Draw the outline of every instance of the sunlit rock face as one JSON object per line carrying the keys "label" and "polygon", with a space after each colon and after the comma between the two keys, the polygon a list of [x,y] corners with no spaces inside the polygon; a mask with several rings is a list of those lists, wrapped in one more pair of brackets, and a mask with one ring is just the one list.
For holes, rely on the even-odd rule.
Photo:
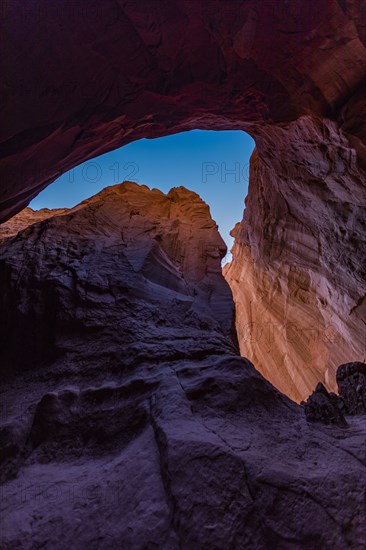
{"label": "sunlit rock face", "polygon": [[307,116],[302,118],[283,129],[266,129],[257,138],[258,147],[251,160],[249,193],[243,221],[234,228],[235,243],[232,263],[225,268],[225,276],[232,289],[237,308],[237,329],[241,352],[277,387],[298,401],[307,397],[320,380],[330,391],[336,391],[336,368],[341,363],[365,358],[366,326],[366,292],[365,269],[366,262],[365,175],[357,163],[356,153],[335,123],[328,121],[315,121]]}
{"label": "sunlit rock face", "polygon": [[[197,195],[182,188],[173,188],[167,196],[157,189],[151,191],[147,187],[128,182],[107,189],[69,211],[48,211],[48,219],[33,225],[3,243],[0,254],[0,277],[1,285],[0,314],[2,321],[1,342],[1,369],[13,371],[16,364],[22,370],[57,357],[77,358],[84,363],[97,360],[101,353],[131,362],[152,356],[161,360],[193,354],[207,354],[209,350],[223,353],[237,349],[234,325],[234,308],[231,292],[221,273],[220,260],[226,252],[226,246],[210,216],[208,207]],[[3,225],[5,235],[21,224],[21,213],[15,220]],[[26,209],[22,223],[47,215],[47,211],[31,214]]]}
{"label": "sunlit rock face", "polygon": [[1,388],[3,393],[0,426],[1,517],[0,548],[81,549],[85,548],[246,549],[289,548],[289,539],[293,548],[362,548],[365,539],[364,500],[366,473],[364,462],[365,425],[358,399],[364,366],[342,368],[341,376],[352,410],[344,425],[307,422],[303,409],[274,388],[238,352],[233,325],[234,305],[229,288],[221,273],[220,262],[226,250],[208,208],[196,194],[179,187],[166,194],[130,183],[109,188],[69,211],[54,213],[10,236],[17,228],[46,213],[26,212],[4,228],[7,235],[0,246]]}
{"label": "sunlit rock face", "polygon": [[25,208],[21,213],[17,214],[8,221],[0,225],[0,243],[12,236],[15,236],[18,232],[35,223],[40,222],[48,218],[66,213],[68,209],[50,209],[46,208],[38,210],[34,210],[31,208]]}

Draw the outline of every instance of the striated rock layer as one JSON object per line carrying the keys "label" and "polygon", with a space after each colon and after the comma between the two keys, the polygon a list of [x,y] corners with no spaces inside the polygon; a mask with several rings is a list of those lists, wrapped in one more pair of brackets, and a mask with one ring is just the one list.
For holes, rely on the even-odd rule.
{"label": "striated rock layer", "polygon": [[0,243],[12,236],[14,236],[20,231],[33,224],[54,216],[63,214],[67,212],[67,209],[51,209],[46,208],[38,210],[34,210],[31,208],[25,208],[23,211],[10,219],[10,220],[0,225]]}
{"label": "striated rock layer", "polygon": [[[348,427],[307,423],[302,408],[280,393],[257,372],[249,361],[239,356],[233,324],[234,306],[229,288],[221,274],[220,261],[226,249],[206,206],[194,193],[179,187],[166,194],[127,182],[105,190],[71,210],[31,225],[0,244],[1,317],[3,321],[1,336],[2,415],[1,420],[1,548],[78,548],[247,549],[361,549],[365,546],[366,426],[359,414],[347,417]],[[353,365],[339,373],[351,403],[362,372]]]}
{"label": "striated rock layer", "polygon": [[[70,356],[87,363],[92,360],[99,360],[100,353],[106,352],[110,359],[114,354],[131,363],[151,356],[155,359],[183,358],[188,354],[206,354],[208,350],[224,352],[237,350],[232,295],[221,273],[220,261],[226,251],[226,246],[209,214],[209,209],[197,195],[182,188],[173,188],[168,195],[128,182],[122,185],[109,188],[62,215],[51,211],[49,219],[31,226],[2,244],[0,256],[0,316],[2,323],[0,342],[0,363],[2,372],[14,370],[14,365],[19,365],[22,371],[50,358]],[[3,227],[6,235],[9,231],[10,221]],[[30,215],[25,210],[24,223]]]}
{"label": "striated rock layer", "polygon": [[237,307],[237,330],[241,350],[274,385],[297,401],[304,400],[320,380],[331,392],[336,389],[336,368],[341,363],[364,360],[366,353],[366,222],[365,213],[366,197],[365,174],[358,164],[356,154],[341,130],[331,121],[315,121],[307,116],[302,118],[283,129],[265,129],[257,139],[258,149],[252,154],[248,197],[243,222],[237,224],[233,232],[235,239],[232,263],[224,268],[225,276],[232,290]]}

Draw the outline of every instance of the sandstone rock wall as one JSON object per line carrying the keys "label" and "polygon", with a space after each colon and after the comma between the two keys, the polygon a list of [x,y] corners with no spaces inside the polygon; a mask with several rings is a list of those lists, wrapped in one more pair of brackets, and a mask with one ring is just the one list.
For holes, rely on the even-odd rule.
{"label": "sandstone rock wall", "polygon": [[241,351],[277,387],[298,401],[307,397],[318,381],[322,381],[333,392],[336,388],[335,371],[340,363],[365,359],[366,350],[366,220],[365,215],[366,195],[365,172],[358,166],[356,153],[343,133],[332,121],[303,117],[298,121],[280,129],[265,129],[256,137],[258,146],[251,159],[249,192],[243,221],[235,226],[233,233],[235,240],[232,263],[225,267],[225,276],[232,289],[237,308],[237,328]]}
{"label": "sandstone rock wall", "polygon": [[[272,387],[245,359],[238,357],[232,326],[233,305],[219,266],[224,247],[202,201],[179,189],[166,196],[127,185],[86,202],[72,211],[32,225],[9,239],[10,225],[3,230],[5,241],[0,247],[2,416],[0,425],[2,473],[1,498],[2,548],[126,547],[131,548],[289,548],[360,549],[365,547],[365,424],[359,416],[347,418],[348,427],[306,423],[302,409]],[[310,0],[306,2],[210,1],[54,1],[4,2],[1,11],[1,73],[0,184],[0,220],[5,222],[62,173],[81,162],[142,137],[156,137],[190,129],[240,129],[251,133],[257,144],[245,217],[235,231],[234,261],[226,274],[238,302],[238,333],[243,348],[243,327],[249,323],[286,328],[265,348],[249,341],[249,349],[262,371],[296,400],[311,390],[319,378],[333,389],[335,363],[361,359],[364,324],[364,228],[366,27],[365,3],[359,0]],[[353,409],[359,408],[360,394],[346,391]]]}
{"label": "sandstone rock wall", "polygon": [[51,210],[46,208],[38,210],[34,210],[31,208],[26,208],[18,214],[14,216],[8,221],[0,225],[0,243],[10,237],[15,235],[22,230],[33,224],[54,216],[63,214],[67,212],[67,209],[53,209]]}
{"label": "sandstone rock wall", "polygon": [[[234,325],[234,306],[231,293],[221,273],[220,260],[226,252],[226,247],[210,217],[208,208],[197,195],[182,188],[173,188],[167,196],[158,190],[127,182],[122,185],[109,188],[61,215],[50,212],[49,218],[30,226],[2,244],[0,255],[0,282],[2,290],[0,302],[1,332],[1,370],[14,370],[15,365],[23,370],[66,354],[81,361],[95,360],[102,353],[132,362],[152,355],[163,360],[169,357],[206,353],[208,348],[222,352],[238,349]],[[6,236],[11,230],[11,220],[3,229]],[[23,224],[29,220],[29,213],[25,210]],[[14,221],[14,228],[20,225],[19,219]]]}

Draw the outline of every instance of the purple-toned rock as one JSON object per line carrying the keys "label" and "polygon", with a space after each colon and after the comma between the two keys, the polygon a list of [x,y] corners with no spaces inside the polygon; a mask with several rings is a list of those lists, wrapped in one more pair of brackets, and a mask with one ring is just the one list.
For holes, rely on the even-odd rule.
{"label": "purple-toned rock", "polygon": [[[256,371],[251,363],[238,355],[233,324],[234,305],[219,264],[226,249],[206,206],[195,194],[179,187],[166,194],[128,183],[107,189],[71,210],[40,221],[9,237],[10,226],[0,247],[2,415],[0,419],[1,499],[0,548],[43,548],[51,550],[94,548],[231,549],[305,548],[362,549],[365,540],[364,493],[366,470],[364,463],[365,424],[351,416],[347,431],[335,424],[307,423],[301,408],[279,392]],[[326,404],[322,414],[331,420],[333,397],[321,392]]]}
{"label": "purple-toned rock", "polygon": [[307,401],[303,404],[306,418],[310,422],[320,422],[326,424],[336,424],[340,426],[347,426],[347,423],[339,406],[339,400],[337,395],[331,392],[329,393],[322,383],[318,383],[315,390],[309,397]]}
{"label": "purple-toned rock", "polygon": [[337,381],[339,390],[339,394],[346,414],[353,415],[362,414],[366,414],[366,364],[361,362],[354,362],[341,365],[338,369],[337,374]]}
{"label": "purple-toned rock", "polygon": [[[39,223],[33,224],[2,244],[0,251],[0,316],[2,323],[0,338],[0,372],[12,372],[18,367],[21,371],[67,357],[69,369],[73,363],[91,365],[102,353],[111,363],[123,361],[128,364],[153,356],[162,360],[189,356],[193,353],[198,357],[211,351],[230,352],[238,350],[234,323],[234,307],[231,292],[221,273],[221,259],[226,252],[226,248],[206,205],[196,194],[181,187],[172,189],[166,196],[159,190],[127,182],[106,189],[72,209],[54,213]],[[11,230],[12,219],[0,231],[6,237]],[[14,226],[21,224],[18,218]]]}

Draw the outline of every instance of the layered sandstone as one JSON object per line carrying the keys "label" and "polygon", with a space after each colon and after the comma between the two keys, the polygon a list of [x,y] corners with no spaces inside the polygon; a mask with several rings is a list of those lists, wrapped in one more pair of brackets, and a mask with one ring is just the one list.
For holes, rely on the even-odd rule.
{"label": "layered sandstone", "polygon": [[8,221],[0,225],[0,243],[6,239],[17,234],[20,231],[33,224],[54,216],[63,214],[67,212],[67,209],[50,209],[46,208],[38,210],[34,210],[31,208],[25,208],[21,213],[17,214]]}
{"label": "layered sandstone", "polygon": [[276,387],[298,401],[306,398],[320,380],[331,391],[336,391],[336,368],[341,363],[364,360],[366,353],[366,282],[365,278],[366,250],[365,210],[366,200],[365,174],[357,163],[356,154],[341,130],[331,121],[323,122],[304,117],[283,129],[264,130],[257,140],[258,147],[251,159],[249,192],[243,220],[233,231],[235,238],[232,263],[224,268],[225,276],[232,290],[237,307],[237,328],[241,351]]}
{"label": "layered sandstone", "polygon": [[[0,244],[1,316],[3,322],[1,336],[2,417],[0,423],[1,445],[1,547],[62,549],[66,547],[198,549],[289,548],[362,548],[365,540],[364,495],[366,477],[364,449],[365,425],[360,415],[347,417],[347,427],[307,423],[302,409],[270,385],[247,360],[238,355],[233,327],[234,303],[219,266],[226,249],[206,206],[197,195],[182,188],[172,189],[167,195],[129,182],[107,189],[73,209],[33,224]],[[354,368],[341,376],[356,380]]]}
{"label": "layered sandstone", "polygon": [[[127,181],[122,185],[108,188],[73,209],[49,213],[49,218],[30,226],[2,244],[0,256],[0,282],[1,286],[0,315],[2,321],[0,361],[2,371],[18,366],[22,371],[52,358],[66,355],[84,363],[98,360],[100,352],[130,363],[151,356],[161,360],[193,354],[207,353],[207,349],[223,352],[237,349],[234,322],[234,308],[231,293],[221,274],[220,260],[226,252],[226,247],[210,217],[208,208],[197,195],[182,188],[173,188],[168,195]],[[12,220],[4,226],[5,235],[11,231]],[[29,212],[25,210],[23,224],[29,223]],[[20,226],[19,220],[15,220],[13,229]],[[42,210],[35,218],[45,215]]]}

